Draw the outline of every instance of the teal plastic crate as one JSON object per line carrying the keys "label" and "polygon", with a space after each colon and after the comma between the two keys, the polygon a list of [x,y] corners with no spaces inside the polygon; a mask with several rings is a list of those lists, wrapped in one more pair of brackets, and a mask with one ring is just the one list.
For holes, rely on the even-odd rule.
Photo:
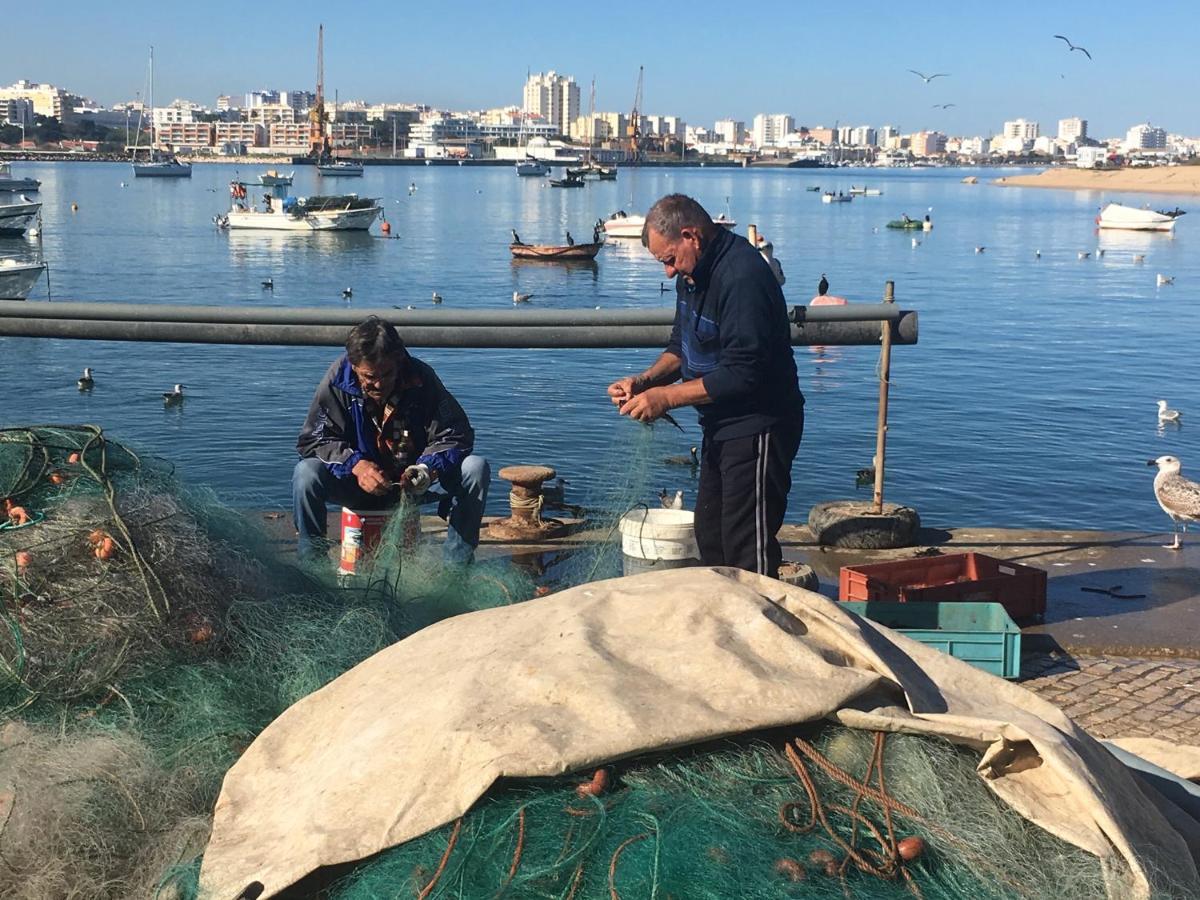
{"label": "teal plastic crate", "polygon": [[1021,633],[1001,604],[988,602],[921,602],[847,601],[840,605],[870,620],[900,632],[911,638],[1000,677],[1015,679],[1019,677]]}

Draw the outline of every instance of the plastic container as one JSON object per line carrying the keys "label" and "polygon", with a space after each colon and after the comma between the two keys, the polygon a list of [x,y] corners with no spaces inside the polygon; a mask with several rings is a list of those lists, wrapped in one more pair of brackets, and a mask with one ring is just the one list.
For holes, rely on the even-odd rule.
{"label": "plastic container", "polygon": [[699,564],[699,555],[694,534],[694,514],[691,510],[653,509],[635,509],[621,518],[619,528],[622,538],[625,575],[658,569],[683,567]]}
{"label": "plastic container", "polygon": [[392,510],[376,511],[362,511],[343,507],[341,515],[341,547],[338,573],[344,575],[355,575],[357,564],[378,546],[382,533],[391,517]]}
{"label": "plastic container", "polygon": [[1041,619],[1046,611],[1047,577],[1045,571],[972,552],[902,560],[878,564],[843,567],[840,572],[839,598],[844,601],[944,602],[949,601],[1000,603],[1013,619]]}
{"label": "plastic container", "polygon": [[1021,632],[999,603],[985,602],[871,602],[851,601],[844,604],[849,610],[990,673],[1004,678],[1015,679],[1020,675]]}

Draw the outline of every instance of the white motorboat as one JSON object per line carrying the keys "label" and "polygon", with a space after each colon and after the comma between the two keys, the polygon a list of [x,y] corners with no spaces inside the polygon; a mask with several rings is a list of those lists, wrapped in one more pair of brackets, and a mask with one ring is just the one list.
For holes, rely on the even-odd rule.
{"label": "white motorboat", "polygon": [[851,202],[853,198],[850,194],[827,192],[822,193],[822,202],[827,204]]}
{"label": "white motorboat", "polygon": [[[640,239],[645,222],[645,217],[641,215],[629,215],[622,211],[618,211],[604,221],[603,227],[607,237]],[[730,230],[736,227],[737,222],[723,213],[713,218],[713,223]]]}
{"label": "white motorboat", "polygon": [[12,174],[11,164],[7,162],[0,162],[0,191],[25,192],[35,192],[39,190],[41,182],[35,179],[17,177]]}
{"label": "white motorboat", "polygon": [[22,234],[38,219],[42,204],[31,200],[27,196],[21,195],[21,202],[0,204],[0,234],[9,236]]}
{"label": "white motorboat", "polygon": [[259,185],[267,187],[292,186],[294,177],[294,171],[286,175],[285,175],[273,169],[259,175]]}
{"label": "white motorboat", "polygon": [[248,229],[309,232],[318,231],[366,231],[383,211],[377,199],[361,198],[355,194],[293,198],[282,192],[263,196],[261,208],[246,202],[245,185],[235,181],[231,186],[232,205],[228,212],[214,218],[215,224],[224,229]]}
{"label": "white motorboat", "polygon": [[1147,209],[1140,209],[1126,206],[1116,203],[1110,203],[1104,207],[1096,221],[1100,229],[1115,229],[1164,232],[1172,232],[1176,226],[1177,217]]}
{"label": "white motorboat", "polygon": [[9,257],[0,258],[0,300],[25,300],[30,291],[46,269],[45,262],[32,262]]}
{"label": "white motorboat", "polygon": [[319,174],[327,176],[346,176],[361,177],[364,171],[362,164],[344,160],[335,160],[337,161],[317,165],[317,170]]}
{"label": "white motorboat", "polygon": [[860,187],[852,186],[849,191],[849,194],[853,196],[881,196],[883,192],[881,189],[873,189],[865,187]]}
{"label": "white motorboat", "polygon": [[[137,158],[138,148],[136,139],[132,153],[133,157],[131,163],[134,177],[191,177],[192,171],[190,163],[179,162],[171,152],[158,149],[156,129],[153,122],[154,99],[153,90],[153,47],[151,47],[149,66],[149,106],[151,113],[151,137],[148,157],[142,161]],[[140,114],[137,133],[139,140],[141,133]]]}
{"label": "white motorboat", "polygon": [[531,158],[524,159],[516,164],[516,173],[520,176],[544,176],[548,175],[550,171],[549,167],[537,159]]}

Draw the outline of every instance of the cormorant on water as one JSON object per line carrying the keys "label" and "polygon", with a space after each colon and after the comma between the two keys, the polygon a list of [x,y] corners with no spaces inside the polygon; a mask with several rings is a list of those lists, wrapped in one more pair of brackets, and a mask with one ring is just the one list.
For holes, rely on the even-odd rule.
{"label": "cormorant on water", "polygon": [[512,234],[514,244],[521,244],[523,243],[515,229],[510,229]]}
{"label": "cormorant on water", "polygon": [[566,238],[568,246],[574,246],[575,241],[568,230],[566,233]]}
{"label": "cormorant on water", "polygon": [[825,296],[829,288],[829,283],[824,272],[822,274],[817,288],[819,296]]}

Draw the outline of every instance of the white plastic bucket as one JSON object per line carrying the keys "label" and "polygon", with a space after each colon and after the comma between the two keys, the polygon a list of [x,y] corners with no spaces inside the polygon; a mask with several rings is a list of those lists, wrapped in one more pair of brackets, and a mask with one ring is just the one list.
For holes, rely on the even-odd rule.
{"label": "white plastic bucket", "polygon": [[633,510],[622,517],[619,523],[619,530],[622,536],[622,548],[625,556],[637,560],[672,562],[687,564],[695,562],[699,555],[694,533],[694,512],[689,510],[655,508]]}

